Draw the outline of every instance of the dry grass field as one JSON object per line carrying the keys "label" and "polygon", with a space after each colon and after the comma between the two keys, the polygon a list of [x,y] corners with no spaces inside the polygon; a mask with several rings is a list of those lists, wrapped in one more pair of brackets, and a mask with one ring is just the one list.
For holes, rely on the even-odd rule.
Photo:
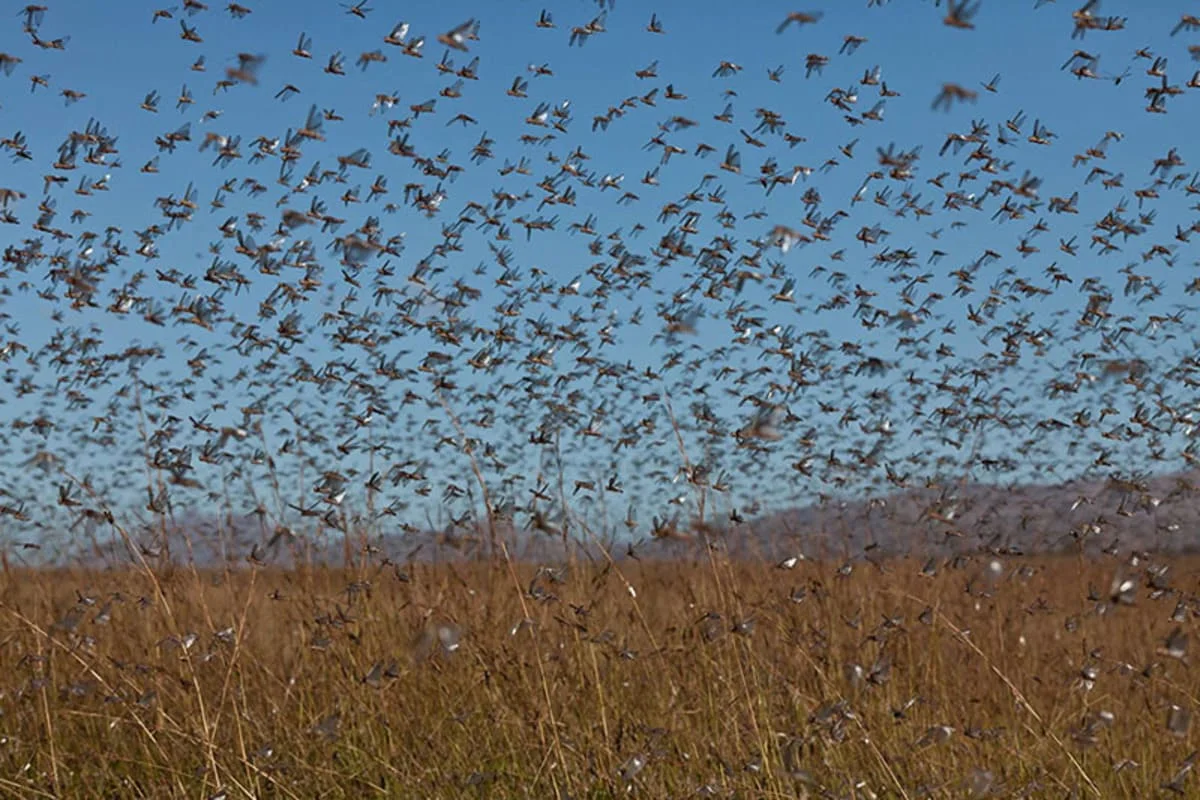
{"label": "dry grass field", "polygon": [[1164,573],[1156,562],[976,558],[939,565],[932,576],[917,562],[771,565],[733,563],[715,555],[690,561],[583,564],[552,572],[521,564],[385,565],[359,571],[7,571],[0,596],[0,791],[16,797],[836,797],[1142,797],[1200,792],[1190,772],[1196,735],[1188,724],[1200,687],[1187,655],[1200,562],[1176,560]]}

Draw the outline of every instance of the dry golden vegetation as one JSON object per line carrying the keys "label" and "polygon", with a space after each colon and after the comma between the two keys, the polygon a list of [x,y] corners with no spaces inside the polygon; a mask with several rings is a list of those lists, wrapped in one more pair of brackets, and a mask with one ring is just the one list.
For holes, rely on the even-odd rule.
{"label": "dry golden vegetation", "polygon": [[1190,770],[1195,735],[1188,724],[1199,688],[1186,648],[1196,612],[1197,562],[1107,561],[973,558],[944,563],[746,565],[715,555],[689,561],[580,564],[551,570],[525,564],[388,564],[365,570],[270,571],[9,571],[3,576],[0,706],[0,789],[19,797],[723,797],[1129,797],[1197,791]]}

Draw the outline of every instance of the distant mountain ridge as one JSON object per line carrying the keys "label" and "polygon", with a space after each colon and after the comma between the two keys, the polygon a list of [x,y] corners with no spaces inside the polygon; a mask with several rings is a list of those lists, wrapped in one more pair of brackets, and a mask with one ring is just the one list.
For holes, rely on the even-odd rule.
{"label": "distant mountain ridge", "polygon": [[817,558],[844,558],[862,554],[869,546],[876,555],[944,555],[983,550],[1001,553],[1044,554],[1078,550],[1095,553],[1114,546],[1124,551],[1137,550],[1178,553],[1200,551],[1200,470],[1129,482],[1107,479],[1074,480],[1061,484],[1026,484],[1008,488],[980,483],[898,491],[880,498],[794,508],[758,517],[747,524],[749,535],[729,537],[733,548],[758,547],[765,558],[790,557],[798,551]]}
{"label": "distant mountain ridge", "polygon": [[[797,556],[825,560],[910,556],[923,558],[977,552],[1036,555],[1080,551],[1095,555],[1107,549],[1183,554],[1200,551],[1200,474],[1199,470],[1152,477],[1141,482],[1100,479],[1076,480],[1060,484],[1030,484],[1007,487],[964,482],[937,488],[906,489],[870,499],[832,501],[776,511],[736,523],[724,519],[703,525],[680,521],[667,536],[658,539],[641,530],[610,545],[612,558],[668,558],[685,556],[707,543],[740,558],[776,561]],[[173,560],[212,566],[223,563],[245,563],[252,557],[281,567],[306,562],[340,564],[348,551],[356,559],[361,541],[353,534],[348,543],[338,531],[327,530],[319,537],[282,537],[271,546],[253,520],[192,518],[178,519],[167,549],[157,542],[137,541],[144,555],[155,564],[169,548]],[[485,524],[477,523],[474,531],[462,528],[377,535],[367,542],[374,556],[384,555],[393,562],[456,560],[484,557],[488,552]],[[504,524],[500,533],[514,558],[538,561],[561,561],[566,554],[560,537]],[[140,560],[115,536],[99,547],[77,545],[69,561],[111,565]],[[567,546],[575,557],[604,558],[597,545],[574,541]]]}

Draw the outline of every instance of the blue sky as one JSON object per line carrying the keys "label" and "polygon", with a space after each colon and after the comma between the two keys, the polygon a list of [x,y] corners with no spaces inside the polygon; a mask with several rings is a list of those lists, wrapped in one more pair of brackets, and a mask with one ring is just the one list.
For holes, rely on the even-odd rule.
{"label": "blue sky", "polygon": [[[1130,313],[1134,329],[1189,304],[1195,260],[1171,235],[1195,220],[1194,197],[1175,187],[1141,209],[1156,212],[1153,229],[1106,256],[1088,247],[1093,223],[1124,198],[1134,216],[1154,159],[1177,147],[1189,174],[1197,157],[1186,136],[1200,121],[1194,88],[1170,99],[1167,115],[1144,112],[1151,60],[1134,55],[1142,47],[1168,59],[1169,83],[1184,86],[1197,66],[1186,50],[1197,34],[1168,35],[1188,3],[1105,3],[1100,12],[1128,18],[1124,29],[1073,40],[1070,4],[983,3],[969,31],[942,25],[945,9],[928,2],[810,4],[824,13],[818,24],[774,31],[792,5],[691,2],[618,3],[582,47],[569,47],[570,31],[600,14],[597,5],[579,0],[550,5],[556,29],[535,27],[542,4],[421,3],[398,11],[379,1],[363,20],[336,3],[251,4],[253,13],[236,20],[221,6],[153,21],[150,5],[56,2],[39,25],[42,39],[70,36],[63,51],[34,47],[16,17],[0,30],[0,51],[22,59],[0,82],[0,135],[23,131],[34,159],[0,166],[0,185],[28,195],[11,207],[21,224],[0,226],[0,248],[29,238],[59,141],[94,118],[118,138],[120,168],[80,163],[50,195],[58,202],[56,225],[74,234],[119,225],[127,248],[137,249],[135,231],[162,220],[154,199],[194,189],[199,207],[191,222],[157,239],[159,259],[127,256],[112,268],[98,296],[102,307],[135,269],[150,272],[141,292],[171,308],[183,290],[155,279],[155,268],[203,276],[221,241],[220,259],[239,260],[218,228],[227,217],[267,216],[257,242],[269,240],[282,207],[305,210],[314,196],[345,222],[338,236],[376,214],[387,236],[405,234],[405,248],[386,282],[402,293],[419,291],[406,278],[470,200],[490,205],[496,190],[535,197],[509,213],[512,259],[527,283],[536,268],[559,290],[579,279],[583,297],[552,291],[527,301],[521,317],[564,323],[577,311],[589,332],[617,322],[606,361],[663,373],[642,387],[576,378],[554,390],[582,389],[562,443],[571,480],[619,474],[629,493],[607,499],[618,515],[632,502],[643,523],[691,491],[676,481],[680,455],[659,403],[637,400],[653,390],[669,393],[678,417],[705,401],[735,430],[751,413],[743,395],[769,393],[771,380],[786,382],[786,364],[762,356],[763,343],[737,344],[724,311],[740,301],[765,324],[817,332],[897,363],[885,377],[828,381],[780,396],[797,418],[771,453],[749,458],[727,437],[709,442],[713,471],[731,475],[727,506],[783,505],[880,482],[880,469],[841,487],[791,471],[815,428],[819,456],[873,441],[854,430],[878,417],[864,397],[916,370],[935,384],[944,368],[969,369],[990,349],[966,318],[997,281],[1021,278],[1044,287],[1051,262],[1075,282],[1049,296],[1001,306],[997,324],[1028,314],[1027,328],[1052,328],[1065,338],[1038,356],[1026,345],[1020,362],[998,377],[1023,415],[1068,418],[1083,407],[1114,405],[1126,413],[1142,401],[1120,385],[1058,402],[1044,399],[1045,380],[1074,372],[1077,352],[1098,349],[1099,332],[1064,341],[1087,298],[1077,288],[1094,275],[1114,292],[1113,316]],[[332,444],[315,447],[308,469],[369,469],[362,451],[340,454],[332,445],[358,433],[339,401],[360,413],[368,401],[346,388],[325,392],[271,375],[258,387],[232,377],[257,362],[228,352],[232,321],[209,332],[168,322],[165,329],[37,297],[46,265],[27,276],[7,275],[1,308],[34,352],[61,328],[97,328],[107,350],[156,342],[165,358],[147,368],[164,387],[188,373],[185,334],[216,355],[193,400],[179,400],[171,412],[185,421],[180,438],[197,450],[206,437],[185,423],[207,412],[213,425],[238,424],[240,407],[259,399],[275,409],[290,401],[326,418]],[[721,188],[737,225],[724,232],[712,218],[722,205],[704,201],[697,250],[722,231],[737,240],[738,252],[779,224],[802,229],[805,191],[819,191],[822,215],[846,211],[830,240],[771,254],[782,274],[715,301],[687,289],[698,268],[682,259],[660,267],[649,252],[673,223],[658,222],[659,208],[703,184],[705,193]],[[398,451],[378,458],[388,465],[415,459],[442,477],[427,498],[392,490],[416,518],[440,513],[443,485],[469,483],[464,460],[436,441],[451,431],[441,410],[402,400],[406,390],[430,396],[426,376],[390,386],[390,420],[371,429]],[[996,158],[1014,163],[1003,179],[1039,176],[1041,207],[1012,222],[993,220],[1003,197],[989,197],[979,211],[945,212],[943,191],[926,180],[946,171],[945,191],[953,190],[968,150],[937,156],[948,132],[968,133],[973,119],[987,122]],[[279,159],[213,167],[213,149],[198,151],[206,132],[238,137],[247,158],[257,136],[276,138],[302,125],[312,105],[345,117],[325,124],[326,141],[305,143],[292,180],[364,147],[372,153],[369,169],[348,169],[347,182],[294,195],[278,185]],[[67,411],[62,393],[47,391],[0,405],[4,421],[34,418],[43,404],[63,423],[48,440],[22,429],[4,466],[13,494],[52,507],[42,485],[19,468],[30,453],[48,446],[95,471],[125,465],[139,475],[140,442],[122,437],[122,448],[80,445],[69,424],[94,412]],[[818,312],[823,302],[858,285],[895,312],[900,288],[928,272],[915,297],[939,291],[928,352],[945,343],[954,355],[926,361],[895,345],[902,332],[886,325],[866,331],[850,306]],[[507,485],[521,505],[546,453],[526,440],[556,400],[548,392],[500,397],[496,425],[468,431],[500,447],[521,477]],[[486,233],[471,225],[428,285],[441,294],[458,279],[482,292],[462,315],[490,327],[506,297]],[[405,183],[438,184],[388,151],[388,120],[408,116],[408,106],[436,98],[436,109],[404,131],[417,152],[463,166],[437,216],[429,218],[402,202]],[[1011,454],[1017,437],[988,429],[960,450],[947,445],[931,423],[904,419],[898,410],[886,461],[922,456],[932,471],[962,472],[969,454]],[[612,293],[594,310],[587,235],[567,230],[592,215],[600,237],[620,229],[627,249],[647,256],[652,279],[636,293]],[[538,184],[578,147],[597,178],[624,176],[619,190],[576,187],[577,204],[537,210]],[[887,145],[922,153],[910,186],[934,212],[926,218],[892,213],[906,181],[876,181],[857,203],[851,200]],[[1042,436],[1045,452],[1029,454],[1007,479],[1085,472],[1095,454],[1090,441],[1068,456],[1062,436]],[[471,18],[480,20],[479,41],[450,56],[458,69],[478,55],[478,81],[464,80],[459,100],[438,95],[456,80],[435,68],[446,50],[434,37]],[[324,286],[298,311],[307,325],[333,309],[349,291],[324,234],[309,229],[323,266]],[[277,321],[255,318],[281,278],[259,274],[242,260],[251,285],[223,297],[226,312],[271,334]],[[335,350],[328,324],[280,359],[279,376],[292,374],[300,355],[318,368],[331,359],[363,365],[375,360],[362,349]],[[1186,312],[1176,340],[1126,335],[1128,351],[1166,368],[1194,350],[1194,312]],[[884,98],[861,79],[876,68],[896,97],[885,98],[881,121],[852,126],[826,98],[832,89],[855,90],[857,116]],[[695,336],[664,340],[655,309],[673,298],[704,309]],[[522,144],[520,135],[546,132],[524,122],[540,102],[570,108],[569,130],[547,145]],[[465,421],[481,416],[467,389],[499,384],[525,368],[480,375],[464,367],[452,404]],[[767,196],[749,180],[769,155],[784,174],[801,165],[813,174]],[[409,332],[378,349],[377,356],[415,367],[431,345],[426,335]],[[738,130],[753,131],[760,107],[779,113],[802,144],[761,133],[763,149],[747,144]],[[256,84],[213,90],[240,52],[266,56]],[[1162,286],[1162,295],[1141,306],[1122,294],[1128,262]],[[973,295],[955,298],[952,273],[990,248],[1003,257],[979,268]],[[677,114],[699,124],[662,135],[688,152],[666,162],[646,143]],[[381,40],[401,19],[428,41],[419,60]],[[613,451],[621,420],[633,424],[649,415],[659,423],[636,447]],[[593,117],[658,87],[656,106],[638,104],[603,130],[592,130]],[[930,106],[945,82],[976,91],[977,101],[934,112]],[[1099,80],[1080,79],[1061,68],[1077,48],[1097,57]],[[380,173],[390,181],[385,200],[346,206],[338,197],[358,185],[364,198]],[[884,248],[917,250],[916,266],[903,272],[871,261]],[[221,210],[208,206],[222,183],[252,178],[267,188],[261,195],[227,192]],[[1167,470],[1183,467],[1178,458],[1150,466],[1134,440],[1119,445],[1122,463]],[[48,388],[57,377],[47,355],[36,369],[14,360],[6,366]],[[192,141],[159,155],[154,139],[190,121]],[[559,217],[558,230],[525,238],[519,215]],[[1072,156],[1100,143],[1108,130],[1121,133],[1099,160],[1072,167]],[[348,309],[371,312],[373,261]],[[737,375],[765,365],[776,371],[723,382],[702,376],[727,363]],[[1093,165],[1126,175],[1123,189],[1083,179]],[[694,372],[660,367],[675,347],[704,365]],[[997,129],[1020,112],[1026,120],[1010,146],[995,143]],[[1140,257],[1154,242],[1175,245],[1176,266]],[[1050,213],[1048,199],[1077,192],[1079,215]],[[259,467],[247,462],[230,486],[265,485]],[[72,194],[81,177],[94,181],[110,173],[108,193]],[[485,131],[496,158],[473,165],[469,152]],[[1057,135],[1049,147],[1026,142],[1036,119]],[[598,407],[606,413],[602,438],[578,435]],[[718,168],[729,144],[741,151],[740,177]],[[879,224],[891,234],[885,241],[865,246],[854,233]],[[563,344],[550,374],[563,375],[578,354]],[[528,157],[532,174],[499,176],[498,167]],[[346,55],[344,78],[321,71],[335,50]],[[399,94],[397,109],[371,114],[376,94]],[[796,303],[771,301],[788,277],[796,280]],[[233,466],[199,470],[211,492]],[[312,37],[312,60],[292,56],[301,32]],[[358,69],[358,54],[378,49],[389,59]],[[829,56],[824,69],[805,78],[808,54]],[[505,95],[516,75],[528,81],[527,99]],[[688,432],[690,458],[700,462],[704,436]],[[838,428],[847,403],[855,404],[863,419]],[[86,390],[102,405],[120,381]],[[47,251],[79,252],[76,240],[55,244],[45,236]],[[138,107],[152,90],[161,96],[157,114]],[[201,44],[180,39],[180,20],[197,30]],[[721,60],[743,68],[729,77],[712,76]],[[286,423],[275,421],[269,444],[289,438]],[[1078,256],[1061,253],[1057,242],[1077,236]],[[839,53],[848,34],[867,39],[851,53]],[[175,102],[185,84],[195,101],[181,112]],[[445,124],[460,111],[477,119],[477,125]],[[962,190],[981,193],[991,178],[984,174]],[[1025,258],[1015,249],[1023,238],[1040,248]],[[1185,386],[1167,385],[1162,396],[1187,398]],[[213,409],[202,391],[211,387],[226,407]],[[825,280],[834,269],[846,274],[843,290]],[[47,75],[49,86],[30,91],[30,75]],[[274,97],[286,83],[301,90],[287,100]],[[692,154],[702,141],[716,150],[703,159]],[[1050,230],[1031,237],[1030,227],[1041,217]],[[654,12],[666,33],[644,30]],[[158,174],[137,171],[158,154]],[[730,103],[733,124],[713,120]],[[91,214],[76,224],[67,220],[76,207]],[[893,208],[872,200],[886,186]],[[634,77],[655,61],[658,78]],[[641,198],[627,206],[616,202],[626,190]],[[546,64],[554,75],[534,75],[530,66]],[[665,99],[668,83],[688,99]],[[63,89],[87,93],[68,105]],[[657,166],[658,186],[640,183]],[[625,324],[640,306],[643,325]],[[838,150],[857,138],[851,158]],[[206,72],[189,68],[203,54]],[[677,507],[694,514],[693,498]]]}

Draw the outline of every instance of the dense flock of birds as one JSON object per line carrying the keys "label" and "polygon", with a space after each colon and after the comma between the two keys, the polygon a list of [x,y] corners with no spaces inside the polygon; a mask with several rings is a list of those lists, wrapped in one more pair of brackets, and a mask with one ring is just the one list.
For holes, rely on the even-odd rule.
{"label": "dense flock of birds", "polygon": [[[112,9],[110,23],[154,54],[133,59],[78,27],[72,4],[28,5],[0,32],[0,443],[0,532],[31,549],[107,538],[121,525],[146,553],[160,553],[162,530],[226,514],[254,522],[259,558],[282,539],[367,530],[382,535],[435,529],[473,539],[502,528],[561,537],[689,538],[791,504],[932,489],[931,519],[953,520],[955,491],[969,480],[1006,485],[1091,475],[1129,494],[1131,512],[1163,502],[1146,491],[1147,476],[1195,469],[1200,367],[1192,299],[1200,290],[1190,239],[1200,233],[1200,180],[1188,148],[1200,76],[1200,17],[1113,17],[1099,3],[865,2],[852,9],[799,11],[728,36],[637,4],[567,2],[546,10],[479,5],[450,21],[396,21],[383,4],[317,2],[271,9],[183,0],[180,6]],[[905,34],[996,40],[1034,26],[1062,49],[993,64],[931,58]]]}

